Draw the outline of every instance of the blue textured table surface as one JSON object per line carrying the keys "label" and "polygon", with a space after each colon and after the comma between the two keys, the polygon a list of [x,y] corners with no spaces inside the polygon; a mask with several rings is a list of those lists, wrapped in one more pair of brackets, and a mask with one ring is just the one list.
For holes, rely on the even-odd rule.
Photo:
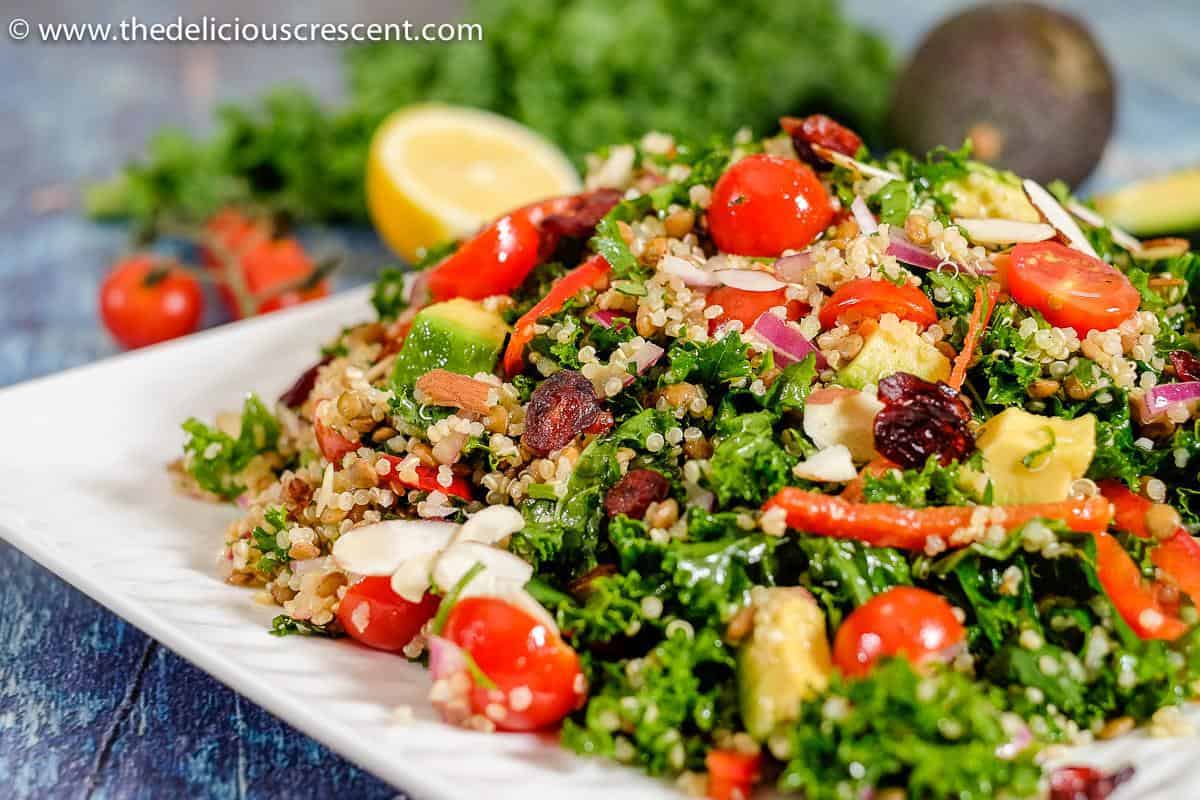
{"label": "blue textured table surface", "polygon": [[[18,797],[101,797],[105,798],[345,796],[368,798],[395,796],[395,791],[232,692],[66,585],[7,545],[0,547],[0,734],[0,794]],[[95,286],[124,243],[123,232],[83,221],[71,202],[80,180],[104,176],[137,150],[147,135],[164,122],[203,130],[214,102],[251,95],[279,80],[303,82],[330,99],[340,91],[336,53],[327,47],[45,45],[0,40],[0,106],[7,110],[0,140],[0,386],[102,358],[116,351],[95,320]],[[1108,49],[1121,81],[1119,131],[1091,185],[1111,184],[1140,174],[1200,161],[1200,5],[1189,0],[1128,3],[1112,0],[1076,0],[1061,4],[1085,15]],[[10,2],[0,23],[21,15],[33,21],[105,22],[133,15],[163,20],[200,15],[285,20],[435,19],[449,15],[444,3],[341,2],[336,11],[313,2],[292,2],[285,17],[257,13],[232,0],[92,3]],[[880,0],[848,0],[850,13],[889,36],[903,52],[935,18],[963,4],[958,0],[924,0],[898,5]],[[336,239],[352,255],[337,284],[341,288],[365,283],[387,257],[368,232],[315,232],[310,240]]]}

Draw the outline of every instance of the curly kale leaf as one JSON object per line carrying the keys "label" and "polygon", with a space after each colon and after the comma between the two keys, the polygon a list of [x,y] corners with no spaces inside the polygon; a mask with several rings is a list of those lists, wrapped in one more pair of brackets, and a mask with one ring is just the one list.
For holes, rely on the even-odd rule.
{"label": "curly kale leaf", "polygon": [[737,332],[731,332],[718,340],[702,343],[686,340],[678,340],[670,348],[667,355],[669,367],[660,378],[660,386],[689,381],[709,386],[726,384],[736,379],[750,377],[753,371],[749,361],[749,348]]}
{"label": "curly kale leaf", "polygon": [[797,460],[778,444],[774,431],[775,416],[766,410],[733,416],[722,414],[715,423],[721,438],[714,451],[710,461],[711,470],[707,479],[720,504],[725,505],[741,502],[752,505],[760,505],[769,496],[788,483]]}
{"label": "curly kale leaf", "polygon": [[[863,498],[865,502],[896,504],[913,508],[924,508],[930,506],[984,504],[990,504],[990,481],[982,495],[976,493],[974,482],[964,471],[964,466],[956,462],[943,466],[937,456],[930,456],[922,470],[908,470],[890,469],[879,475],[864,475]],[[978,471],[979,464],[975,463],[973,467]]]}
{"label": "curly kale leaf", "polygon": [[800,717],[791,730],[791,757],[777,783],[782,791],[803,793],[808,800],[838,800],[845,797],[859,797],[884,788],[899,788],[910,797],[984,800],[993,797],[1000,786],[1012,797],[1036,797],[1042,772],[1034,760],[1035,748],[1027,748],[1010,760],[995,757],[996,750],[1013,738],[1003,691],[951,670],[919,675],[904,659],[893,659],[876,666],[865,678],[847,681],[836,676],[827,692],[801,705]]}
{"label": "curly kale leaf", "polygon": [[274,450],[278,442],[280,427],[278,422],[256,395],[250,394],[244,402],[239,435],[235,438],[194,418],[184,421],[182,428],[189,434],[184,446],[186,468],[201,488],[226,500],[233,500],[246,490],[240,479],[240,474],[255,456]]}
{"label": "curly kale leaf", "polygon": [[904,554],[892,548],[876,548],[855,541],[813,536],[795,536],[795,544],[807,559],[807,567],[801,582],[819,599],[825,609],[830,626],[835,630],[845,615],[874,596],[894,586],[912,584],[909,562]]}

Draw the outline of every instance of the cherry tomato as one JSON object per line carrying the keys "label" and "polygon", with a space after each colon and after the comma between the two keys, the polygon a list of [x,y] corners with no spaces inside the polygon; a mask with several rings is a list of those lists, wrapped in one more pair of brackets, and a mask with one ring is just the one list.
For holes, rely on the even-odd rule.
{"label": "cherry tomato", "polygon": [[315,267],[299,242],[291,238],[263,241],[250,248],[241,258],[241,265],[247,289],[254,295],[266,297],[257,307],[256,313],[262,314],[329,296],[329,281],[322,280],[314,284],[279,292],[280,287],[300,281],[313,274]]}
{"label": "cherry tomato", "polygon": [[223,257],[238,258],[255,245],[271,238],[272,228],[268,221],[262,218],[249,216],[234,209],[224,209],[213,216],[204,225],[205,235],[211,246],[201,247],[201,256],[205,265],[213,269],[220,269],[224,263]]}
{"label": "cherry tomato", "polygon": [[723,286],[714,289],[707,294],[706,305],[719,305],[723,309],[720,315],[709,321],[709,333],[713,332],[722,325],[732,320],[742,321],[743,330],[748,330],[761,314],[776,306],[786,306],[788,319],[799,319],[808,309],[807,305],[794,300],[788,301],[785,288],[766,292],[754,292]]}
{"label": "cherry tomato", "polygon": [[494,295],[507,294],[519,286],[538,261],[540,237],[537,227],[530,219],[530,213],[517,212],[503,217],[488,226],[430,271],[428,285],[434,302],[458,297],[481,299]]}
{"label": "cherry tomato", "polygon": [[866,674],[877,660],[889,656],[902,655],[916,664],[944,657],[948,651],[964,642],[966,631],[947,601],[935,593],[914,587],[898,586],[877,595],[852,612],[843,622],[836,634],[833,655],[836,666],[847,676],[860,676]]}
{"label": "cherry tomato", "polygon": [[[554,725],[576,708],[583,697],[585,686],[577,655],[555,632],[527,612],[501,599],[490,597],[468,597],[455,604],[448,617],[443,635],[466,651],[485,675],[497,686],[496,690],[476,685],[471,692],[472,710],[491,719],[501,731],[534,731]],[[488,713],[494,705],[504,710],[502,714]]]}
{"label": "cherry tomato", "polygon": [[426,593],[419,603],[413,603],[396,594],[391,588],[389,576],[368,576],[349,587],[339,605],[338,620],[348,635],[367,646],[385,651],[400,651],[418,634],[427,621],[435,615],[439,604],[438,597]]}
{"label": "cherry tomato", "polygon": [[828,195],[811,167],[798,161],[764,154],[746,156],[727,169],[715,185],[708,214],[708,223],[711,235],[718,248],[723,252],[748,256],[777,257],[786,249],[800,249],[812,242],[832,222],[833,212]]}
{"label": "cherry tomato", "polygon": [[203,292],[196,278],[179,269],[160,264],[151,255],[137,255],[117,263],[100,286],[99,307],[101,319],[114,338],[125,348],[137,348],[179,337],[193,332],[198,329],[203,311]]}
{"label": "cherry tomato", "polygon": [[1010,293],[1018,303],[1038,310],[1052,325],[1073,328],[1082,337],[1092,330],[1106,330],[1116,327],[1138,309],[1140,298],[1138,291],[1120,271],[1105,262],[1056,242],[1042,242],[1034,244],[1019,244],[1013,249],[1009,263],[1004,272]]}
{"label": "cherry tomato", "polygon": [[351,440],[326,425],[319,420],[314,420],[314,433],[317,445],[322,455],[339,469],[343,458],[346,454],[357,450],[360,442]]}
{"label": "cherry tomato", "polygon": [[853,280],[837,289],[820,309],[819,317],[822,327],[828,329],[840,322],[852,325],[865,319],[878,320],[884,313],[892,313],[901,319],[915,322],[923,328],[937,322],[937,314],[931,302],[922,291],[910,285],[899,286],[888,281],[861,278]]}
{"label": "cherry tomato", "polygon": [[705,760],[708,774],[707,797],[713,800],[746,800],[750,797],[753,785],[759,780],[762,757],[760,753],[749,754],[734,750],[715,750],[708,751]]}

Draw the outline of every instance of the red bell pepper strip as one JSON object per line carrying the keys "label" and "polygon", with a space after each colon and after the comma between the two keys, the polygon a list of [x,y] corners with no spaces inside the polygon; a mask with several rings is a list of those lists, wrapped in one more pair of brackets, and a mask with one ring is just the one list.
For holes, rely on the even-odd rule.
{"label": "red bell pepper strip", "polygon": [[[794,487],[784,487],[764,505],[764,511],[777,507],[785,510],[789,527],[811,534],[862,541],[871,545],[921,551],[931,537],[941,538],[948,546],[952,546],[951,537],[956,532],[970,527],[977,508],[968,506],[948,506],[914,509],[886,503],[857,503],[838,497],[804,490]],[[1104,532],[1111,518],[1111,505],[1102,496],[1050,503],[1003,506],[1004,518],[999,524],[1007,530],[1013,530],[1036,518],[1059,520],[1073,530],[1083,532]]]}
{"label": "red bell pepper strip", "polygon": [[399,473],[399,466],[404,459],[392,455],[380,454],[380,458],[387,460],[391,466],[386,478],[390,488],[397,493],[403,493],[413,489],[429,492],[436,491],[468,501],[474,498],[470,482],[462,476],[454,475],[449,486],[442,485],[438,480],[439,468],[422,465],[415,466],[416,481],[402,480]]}
{"label": "red bell pepper strip", "polygon": [[1122,618],[1138,636],[1144,639],[1157,639],[1174,640],[1187,631],[1187,625],[1163,609],[1152,586],[1143,581],[1141,571],[1116,538],[1105,532],[1093,532],[1097,555],[1097,573],[1105,592]]}
{"label": "red bell pepper strip", "polygon": [[534,327],[539,319],[558,311],[573,297],[586,288],[598,288],[606,284],[611,267],[602,255],[596,255],[557,280],[546,295],[514,324],[513,331],[503,357],[503,364],[506,375],[510,378],[524,368],[524,349],[534,337]]}
{"label": "red bell pepper strip", "polygon": [[538,263],[540,246],[540,233],[528,214],[520,211],[503,216],[489,225],[428,272],[428,288],[434,302],[459,297],[470,299],[482,299],[490,296],[507,294],[519,286]]}
{"label": "red bell pepper strip", "polygon": [[314,432],[318,448],[323,456],[340,470],[343,456],[358,449],[359,441],[350,440],[324,424],[317,419],[314,423]]}
{"label": "red bell pepper strip", "polygon": [[[1200,544],[1181,526],[1173,535],[1162,541],[1152,549],[1150,555],[1152,562],[1168,576],[1195,603],[1200,604]],[[1151,538],[1146,523],[1146,514],[1152,505],[1149,500],[1130,491],[1126,485],[1119,481],[1101,481],[1100,486],[1103,495],[1112,502],[1114,509],[1114,525],[1140,538]]]}
{"label": "red bell pepper strip", "polygon": [[759,753],[749,754],[734,750],[723,750],[715,749],[708,752],[705,759],[708,774],[707,797],[713,800],[746,800],[750,797],[753,784],[759,780],[762,757]]}

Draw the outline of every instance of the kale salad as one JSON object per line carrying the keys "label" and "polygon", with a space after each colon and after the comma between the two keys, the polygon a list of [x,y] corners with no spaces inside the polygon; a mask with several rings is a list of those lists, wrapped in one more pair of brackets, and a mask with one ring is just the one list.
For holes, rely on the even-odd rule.
{"label": "kale salad", "polygon": [[181,489],[241,508],[222,549],[224,575],[280,607],[272,632],[348,638],[429,665],[431,702],[446,722],[483,732],[556,731],[562,745],[584,756],[611,759],[719,800],[750,797],[762,786],[810,799],[1105,797],[1131,769],[1044,766],[1059,746],[1115,737],[1145,723],[1156,736],[1189,731],[1179,707],[1200,689],[1198,452],[1200,259],[1181,239],[1135,240],[1058,186],[1044,186],[972,161],[967,150],[871,157],[856,134],[826,116],[781,119],[781,133],[759,142],[746,133],[696,146],[659,133],[593,155],[585,192],[517,209],[409,271],[385,270],[372,292],[376,318],[334,332],[318,359],[273,405],[250,395],[240,413],[186,422],[185,456],[172,467]]}

